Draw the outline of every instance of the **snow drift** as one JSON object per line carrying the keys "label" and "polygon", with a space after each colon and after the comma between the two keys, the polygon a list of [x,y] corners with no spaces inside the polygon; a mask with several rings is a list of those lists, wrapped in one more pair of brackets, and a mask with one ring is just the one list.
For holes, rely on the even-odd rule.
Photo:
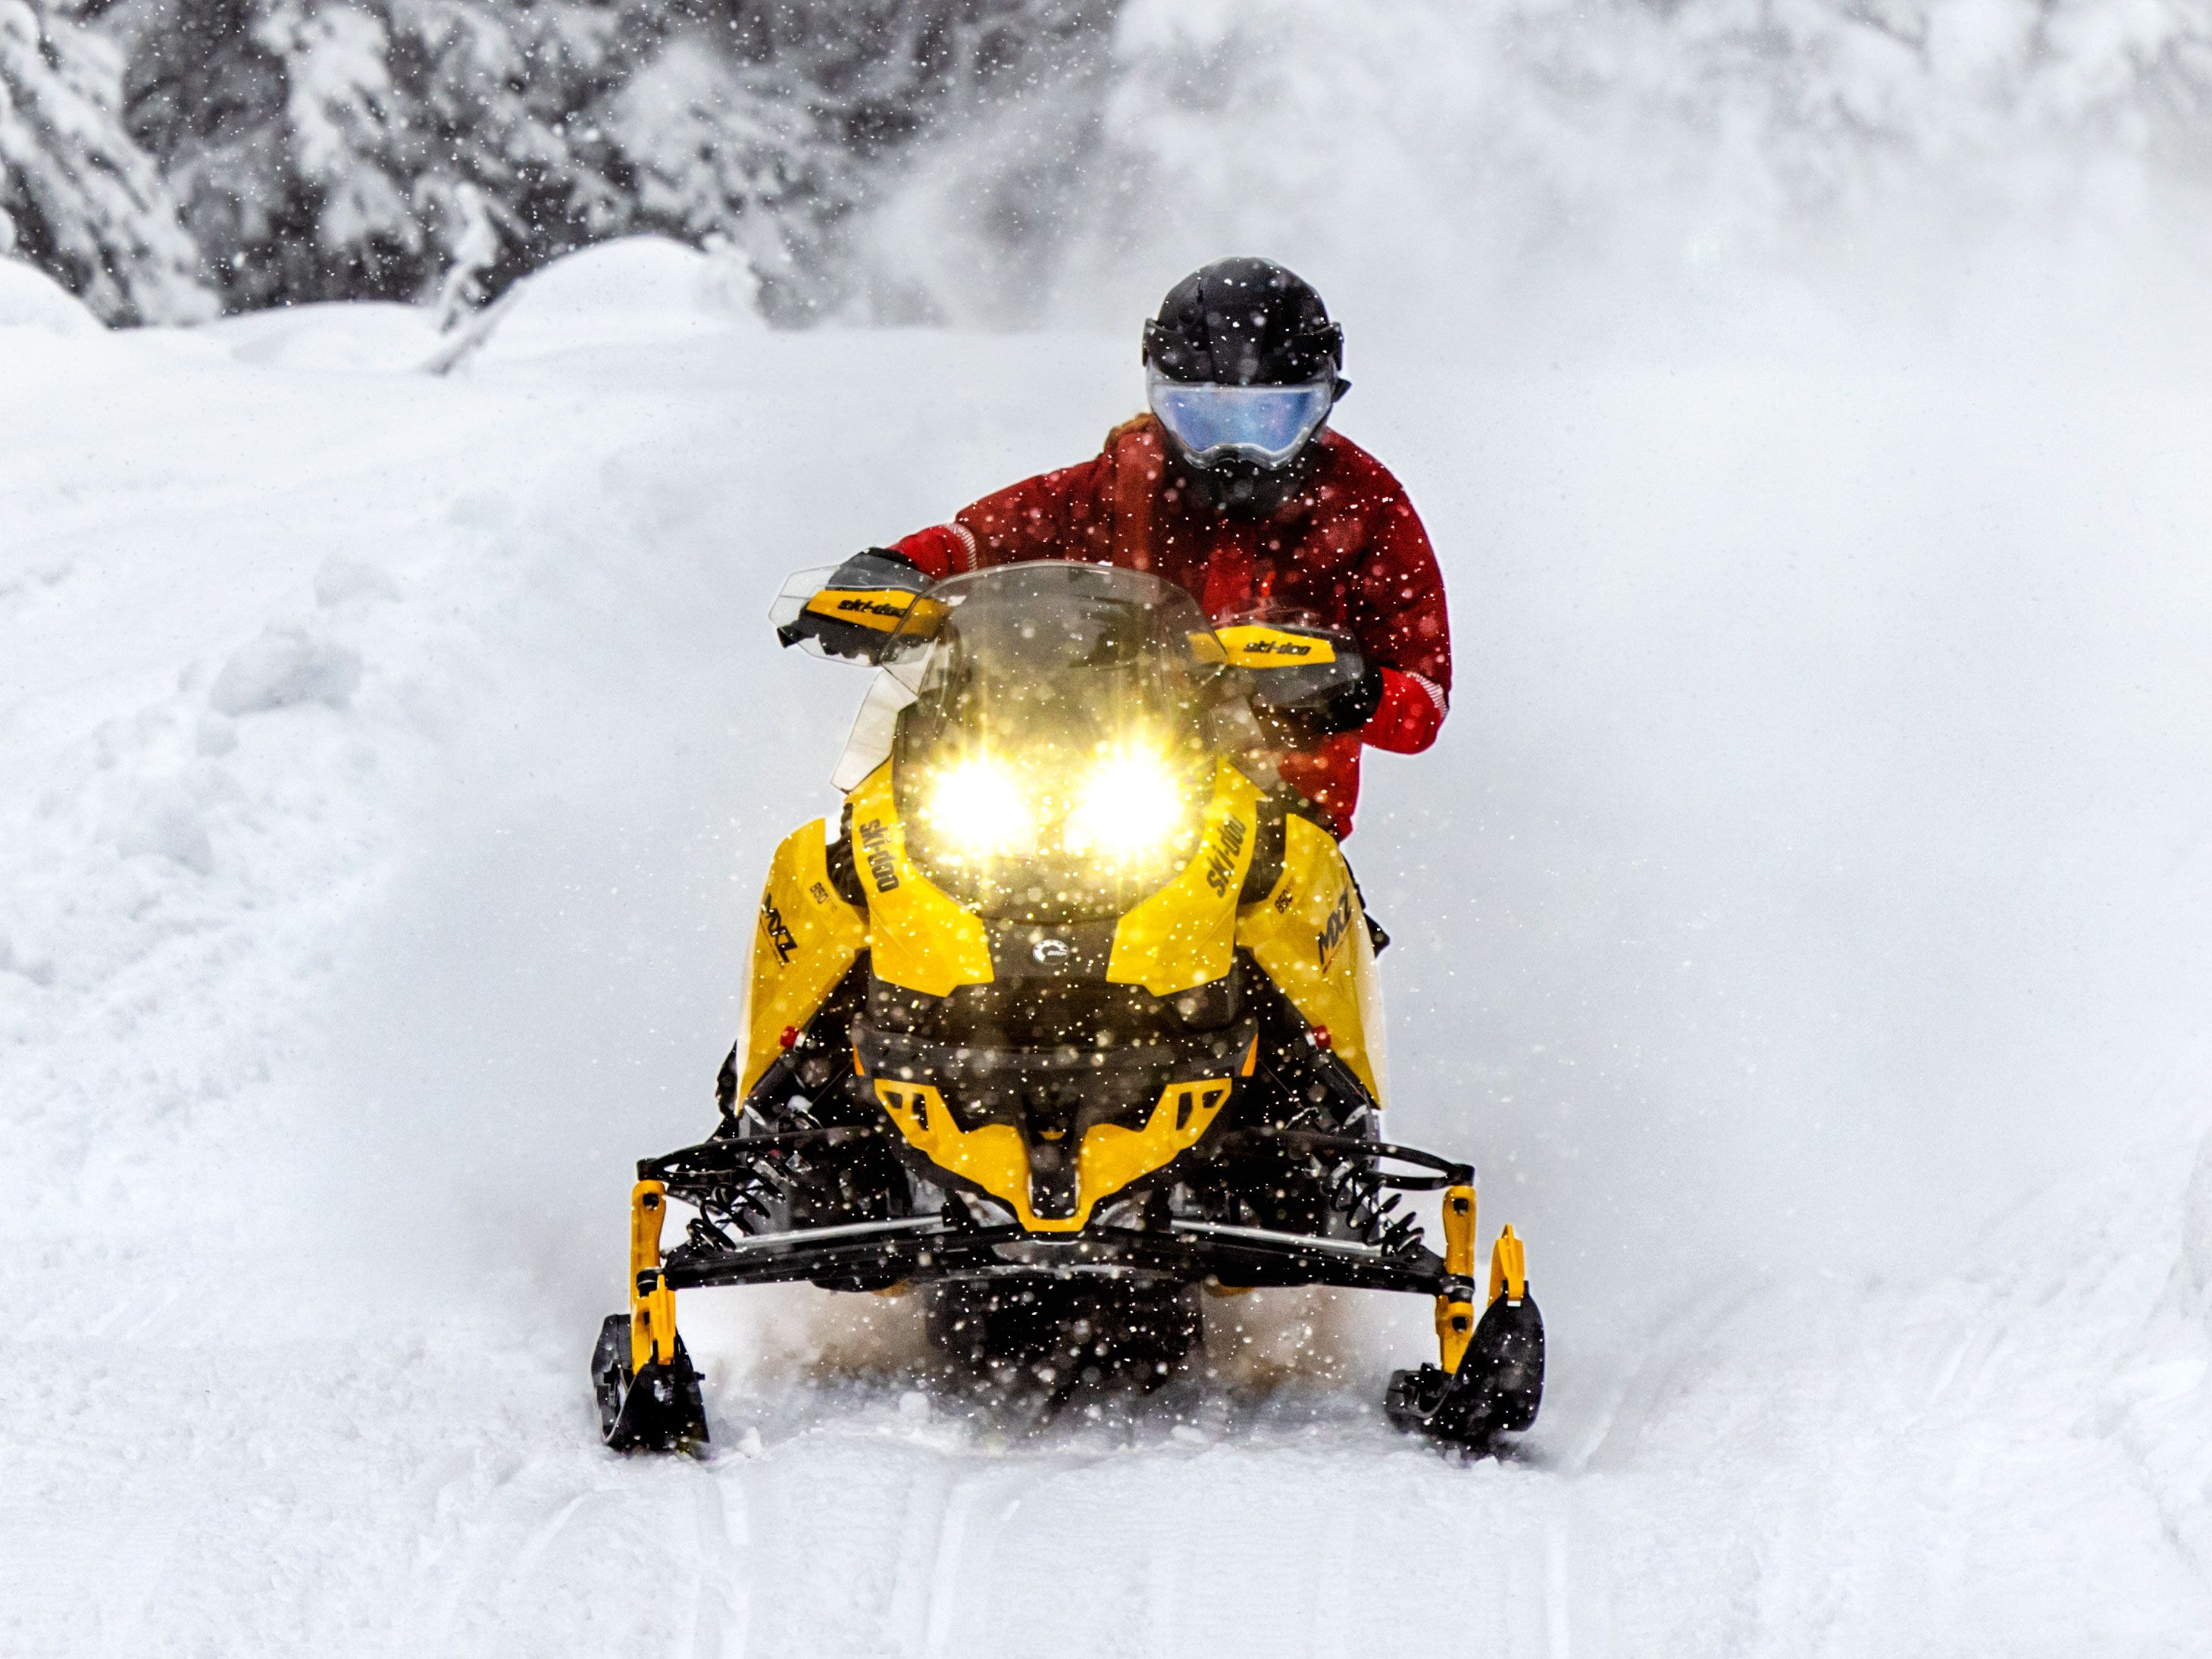
{"label": "snow drift", "polygon": [[52,277],[21,261],[0,258],[0,329],[36,329],[60,336],[80,336],[98,331],[100,325],[87,308]]}

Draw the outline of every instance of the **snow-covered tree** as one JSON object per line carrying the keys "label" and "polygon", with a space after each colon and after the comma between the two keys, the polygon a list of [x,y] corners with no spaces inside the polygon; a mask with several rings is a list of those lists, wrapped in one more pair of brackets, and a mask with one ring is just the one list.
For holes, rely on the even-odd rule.
{"label": "snow-covered tree", "polygon": [[638,211],[647,222],[697,241],[720,235],[736,243],[772,295],[787,296],[821,283],[836,223],[860,192],[858,159],[825,138],[818,116],[794,94],[775,95],[771,70],[738,78],[713,45],[693,38],[672,40],[610,101],[605,114],[632,174]]}
{"label": "snow-covered tree", "polygon": [[762,274],[770,307],[790,316],[817,309],[838,292],[842,227],[962,92],[1006,75],[1075,31],[1102,27],[1109,0],[139,0],[159,8],[133,31],[128,109],[132,132],[161,161],[216,281],[233,307],[340,295],[477,297],[573,246],[640,228],[735,243]]}
{"label": "snow-covered tree", "polygon": [[498,284],[560,251],[627,228],[633,210],[606,168],[609,149],[575,118],[623,76],[620,16],[610,8],[578,4],[489,4],[481,0],[179,0],[174,23],[142,33],[131,62],[130,114],[134,131],[166,166],[191,226],[234,307],[285,299],[419,296],[447,288],[446,273],[465,267],[472,287]]}
{"label": "snow-covered tree", "polygon": [[[1217,246],[1240,224],[1379,222],[1392,237],[1455,238],[1470,223],[1510,270],[1555,243],[1650,240],[1694,251],[1801,240],[1806,225],[1899,216],[1899,199],[1917,192],[1930,220],[2122,199],[2212,172],[2212,0],[0,0],[0,235],[117,319],[197,315],[210,288],[230,307],[358,295],[481,304],[523,272],[581,244],[641,229],[732,243],[753,264],[770,314],[793,321],[867,301],[904,314],[1003,319],[1044,289],[1060,260],[1109,264],[1120,246]],[[1347,126],[1418,157],[1415,167],[1344,164]]]}
{"label": "snow-covered tree", "polygon": [[119,116],[122,58],[112,43],[47,9],[41,0],[0,0],[0,253],[11,251],[54,274],[110,322],[192,320],[212,313],[214,300],[197,281],[199,258],[156,166],[132,141]]}
{"label": "snow-covered tree", "polygon": [[605,107],[603,119],[633,176],[642,222],[680,235],[726,235],[742,250],[763,283],[763,304],[787,321],[820,313],[846,297],[851,224],[900,178],[903,162],[1005,86],[1034,77],[1046,63],[1067,57],[1080,40],[1103,40],[1119,0],[683,0],[640,14],[641,25],[660,46]]}

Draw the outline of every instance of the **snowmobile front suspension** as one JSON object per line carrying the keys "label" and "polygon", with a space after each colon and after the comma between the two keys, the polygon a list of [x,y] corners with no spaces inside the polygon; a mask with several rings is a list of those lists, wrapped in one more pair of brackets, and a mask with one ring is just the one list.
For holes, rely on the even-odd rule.
{"label": "snowmobile front suspension", "polygon": [[1437,1295],[1441,1283],[1440,1263],[1428,1251],[1412,1257],[1389,1257],[1373,1246],[1198,1221],[1175,1221],[1166,1231],[1093,1226],[1075,1236],[1039,1237],[1015,1224],[982,1228],[950,1224],[936,1216],[753,1235],[713,1254],[679,1251],[663,1271],[662,1282],[673,1290],[848,1278],[862,1275],[915,1285],[953,1279],[1025,1275],[1066,1277],[1091,1274],[1279,1287],[1315,1285]]}
{"label": "snowmobile front suspension", "polygon": [[634,1188],[629,1259],[631,1297],[631,1363],[633,1370],[641,1373],[649,1364],[673,1364],[677,1337],[673,1293],[661,1273],[660,1238],[666,1216],[665,1182],[642,1180]]}
{"label": "snowmobile front suspension", "polygon": [[1443,1206],[1443,1229],[1445,1238],[1444,1261],[1448,1285],[1436,1298],[1436,1328],[1439,1341],[1441,1369],[1455,1373],[1471,1339],[1474,1325],[1472,1296],[1477,1194],[1472,1185],[1455,1185],[1446,1189]]}
{"label": "snowmobile front suspension", "polygon": [[[638,1243],[633,1276],[661,1293],[696,1287],[786,1282],[915,1282],[1030,1272],[1147,1276],[1244,1286],[1329,1285],[1425,1294],[1472,1310],[1471,1268],[1454,1267],[1425,1248],[1412,1216],[1397,1214],[1397,1193],[1442,1190],[1471,1194],[1472,1168],[1422,1151],[1322,1131],[1259,1125],[1224,1137],[1216,1155],[1233,1158],[1254,1153],[1320,1158],[1334,1166],[1327,1190],[1355,1236],[1340,1238],[1195,1217],[1174,1217],[1164,1229],[1091,1226],[1075,1235],[1036,1236],[1015,1224],[975,1226],[957,1209],[937,1215],[868,1217],[828,1226],[767,1226],[775,1208],[817,1155],[883,1137],[878,1127],[830,1126],[760,1136],[723,1136],[639,1164],[640,1197],[678,1199],[699,1211],[684,1240],[662,1261]],[[649,1297],[637,1340],[641,1363],[654,1316]],[[640,1210],[641,1226],[649,1218],[658,1241],[658,1211]],[[1472,1241],[1472,1202],[1465,1230]]]}
{"label": "snowmobile front suspension", "polygon": [[[1324,1285],[1420,1294],[1434,1298],[1441,1363],[1395,1374],[1385,1410],[1393,1425],[1453,1444],[1478,1448],[1532,1423],[1540,1398],[1545,1349],[1540,1316],[1528,1293],[1522,1243],[1508,1226],[1493,1248],[1489,1304],[1479,1320],[1474,1316],[1476,1203],[1470,1168],[1426,1152],[1316,1131],[1257,1127],[1227,1137],[1223,1152],[1267,1148],[1342,1160],[1330,1184],[1331,1203],[1359,1236],[1337,1238],[1181,1215],[1145,1228],[1092,1225],[1074,1235],[1037,1236],[1016,1224],[975,1225],[963,1209],[801,1227],[765,1225],[813,1153],[879,1135],[873,1128],[827,1126],[767,1136],[720,1138],[640,1164],[631,1219],[631,1312],[607,1320],[593,1367],[608,1444],[621,1449],[672,1449],[707,1440],[697,1376],[675,1327],[674,1300],[678,1290],[799,1281],[884,1285],[1044,1276],[1249,1286]],[[1432,1253],[1385,1189],[1443,1192],[1445,1254]],[[698,1210],[684,1242],[663,1257],[659,1243],[671,1198]]]}

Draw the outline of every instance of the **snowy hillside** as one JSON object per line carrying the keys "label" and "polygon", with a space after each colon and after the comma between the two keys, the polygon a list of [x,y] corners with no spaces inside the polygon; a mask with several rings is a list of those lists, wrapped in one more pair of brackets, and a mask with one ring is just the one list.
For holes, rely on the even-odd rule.
{"label": "snowy hillside", "polygon": [[783,573],[935,520],[986,488],[1087,452],[1139,395],[1127,334],[767,333],[700,256],[631,245],[556,267],[446,375],[428,318],[404,307],[299,307],[190,331],[104,334],[18,264],[0,280],[0,1325],[13,1403],[0,1437],[0,1589],[11,1651],[61,1654],[1364,1655],[2203,1654],[2212,1612],[2212,1060],[2201,1013],[2212,987],[2212,502],[2202,491],[2212,398],[2168,363],[1863,337],[1844,347],[1492,368],[1421,348],[1364,349],[1341,423],[1405,477],[1445,557],[1461,665],[1454,717],[1431,755],[1375,760],[1352,854],[1396,945],[1385,960],[1401,1133],[1478,1158],[1487,1217],[1517,1222],[1553,1334],[1553,1393],[1516,1460],[1461,1466],[1386,1429],[1382,1377],[1427,1349],[1426,1312],[1255,1295],[1212,1334],[1212,1381],[1033,1438],[914,1386],[909,1307],[799,1291],[687,1295],[716,1445],[707,1462],[622,1461],[599,1449],[583,1367],[599,1315],[618,1304],[629,1164],[705,1131],[759,878],[779,835],[823,810],[857,680],[774,646],[763,612]]}

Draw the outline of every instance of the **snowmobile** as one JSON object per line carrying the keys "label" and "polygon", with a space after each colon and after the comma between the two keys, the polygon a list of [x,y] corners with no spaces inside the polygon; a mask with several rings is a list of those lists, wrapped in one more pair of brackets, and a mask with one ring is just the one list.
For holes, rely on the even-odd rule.
{"label": "snowmobile", "polygon": [[[966,1375],[1063,1400],[1079,1383],[1152,1389],[1181,1370],[1201,1332],[1205,1294],[1313,1284],[1433,1297],[1440,1359],[1392,1376],[1388,1420],[1450,1445],[1480,1449],[1534,1422],[1544,1380],[1544,1329],[1513,1229],[1497,1237],[1479,1304],[1474,1168],[1382,1139],[1385,1068],[1372,928],[1338,842],[1273,771],[1269,746],[1311,702],[1365,672],[1354,642],[1309,620],[1269,613],[1215,628],[1188,594],[1146,572],[1043,561],[931,581],[898,560],[866,554],[833,572],[794,576],[774,611],[783,641],[878,668],[836,780],[847,798],[835,835],[817,818],[781,842],[760,902],[739,1037],[718,1079],[719,1127],[705,1142],[641,1162],[631,1204],[629,1308],[605,1320],[591,1367],[605,1443],[620,1450],[695,1449],[709,1438],[699,1377],[675,1319],[678,1291],[797,1280],[841,1292],[921,1293],[931,1343]],[[1404,1194],[1440,1193],[1443,1251],[1431,1249]],[[664,1237],[675,1204],[690,1212],[672,1248]]]}

